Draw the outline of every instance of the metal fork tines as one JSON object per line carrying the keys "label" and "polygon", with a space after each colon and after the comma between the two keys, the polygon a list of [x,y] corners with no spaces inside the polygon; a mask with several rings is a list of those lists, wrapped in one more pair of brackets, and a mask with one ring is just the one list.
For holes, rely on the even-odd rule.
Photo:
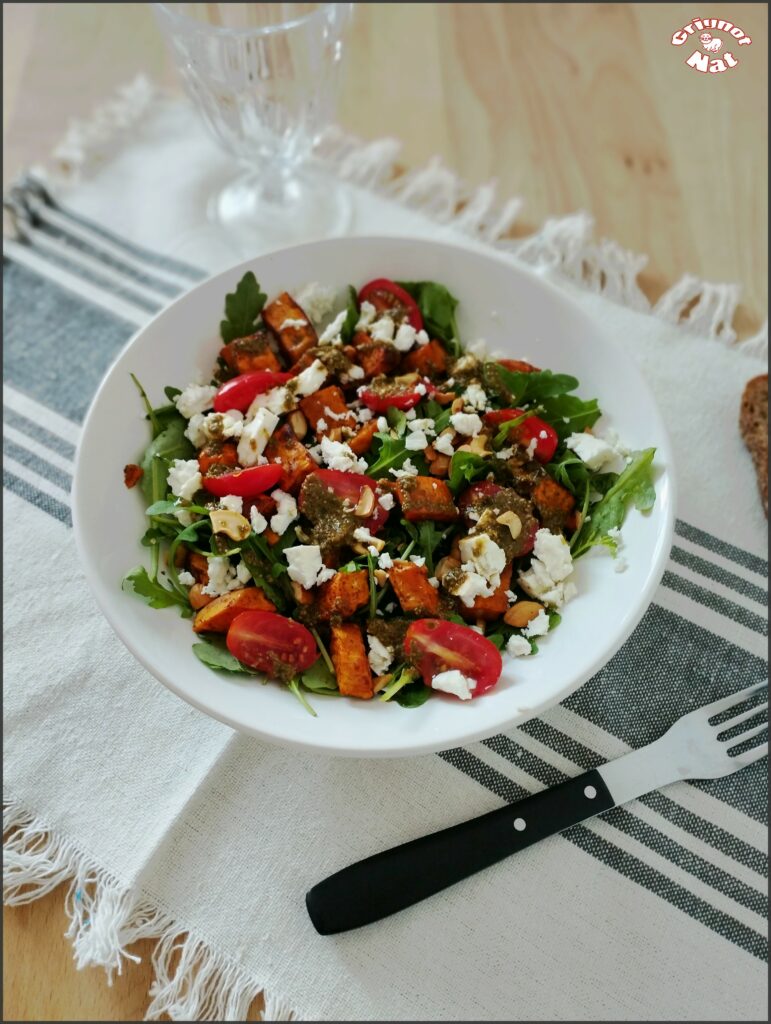
{"label": "metal fork tines", "polygon": [[[728,774],[753,763],[768,754],[768,740],[734,755],[731,751],[768,731],[768,719],[755,723],[759,715],[767,713],[768,701],[740,710],[747,702],[767,688],[767,681],[746,688],[698,709],[686,715],[674,724],[669,734],[680,743],[685,743],[689,754],[698,761],[698,769],[694,766],[692,770],[696,776],[698,771],[702,771],[705,777],[715,777]],[[746,724],[745,728],[736,731],[736,727]],[[734,715],[724,716],[732,711],[737,711]]]}

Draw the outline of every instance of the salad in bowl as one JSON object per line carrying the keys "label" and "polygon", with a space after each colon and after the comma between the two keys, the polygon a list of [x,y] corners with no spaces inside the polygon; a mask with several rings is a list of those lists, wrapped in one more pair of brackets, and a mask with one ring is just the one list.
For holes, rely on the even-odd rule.
{"label": "salad in bowl", "polygon": [[313,694],[418,707],[434,696],[461,703],[494,698],[505,665],[538,654],[538,644],[561,642],[551,636],[578,593],[575,563],[594,548],[604,547],[623,572],[621,525],[633,509],[648,513],[655,501],[652,447],[630,452],[613,433],[595,434],[602,398],[580,396],[578,378],[527,358],[507,358],[461,339],[455,313],[463,299],[440,282],[379,279],[331,288],[314,283],[268,296],[250,270],[224,299],[220,344],[212,350],[210,375],[165,386],[165,401],[153,404],[151,382],[135,380],[147,414],[148,446],[124,471],[125,485],[143,495],[147,564],[128,571],[122,586],[156,609],[175,608],[192,623],[194,654],[210,669],[283,685],[314,715]]}

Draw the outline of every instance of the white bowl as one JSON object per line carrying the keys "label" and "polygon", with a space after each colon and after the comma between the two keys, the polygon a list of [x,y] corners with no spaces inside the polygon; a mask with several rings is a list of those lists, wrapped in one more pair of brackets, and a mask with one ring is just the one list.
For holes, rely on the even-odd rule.
{"label": "white bowl", "polygon": [[[642,617],[662,576],[675,522],[671,444],[653,398],[639,371],[595,322],[553,285],[505,259],[445,244],[399,238],[343,238],[295,247],[247,261],[200,284],[163,311],[128,343],[104,379],[86,418],[76,464],[73,499],[75,533],[88,580],[105,615],[126,646],[154,676],[186,701],[234,728],[282,744],[341,755],[381,757],[425,753],[464,744],[520,723],[564,699],[609,660]],[[156,405],[162,403],[164,385],[185,386],[201,372],[209,376],[219,347],[218,330],[226,294],[249,268],[269,296],[316,280],[339,287],[379,277],[443,282],[460,300],[457,320],[465,343],[484,336],[491,348],[579,378],[581,396],[598,398],[610,425],[631,448],[657,447],[657,501],[650,515],[630,511],[623,532],[628,570],[618,574],[605,551],[587,555],[576,564],[579,595],[565,609],[559,629],[541,641],[537,656],[505,660],[504,675],[491,694],[466,702],[438,695],[416,710],[388,703],[309,696],[319,715],[313,719],[283,687],[211,671],[194,657],[192,626],[173,609],[155,611],[120,589],[122,575],[139,563],[147,564],[147,550],[138,543],[146,525],[140,494],[122,489],[122,465],[134,461],[149,441],[148,426],[129,373],[135,373]]]}

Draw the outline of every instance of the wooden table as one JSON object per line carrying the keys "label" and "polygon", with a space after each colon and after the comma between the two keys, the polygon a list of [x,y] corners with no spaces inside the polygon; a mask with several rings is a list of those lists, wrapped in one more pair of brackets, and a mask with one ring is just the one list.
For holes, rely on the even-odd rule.
{"label": "wooden table", "polygon": [[[503,196],[518,194],[527,199],[523,229],[536,227],[544,218],[587,208],[596,218],[598,232],[651,257],[643,283],[652,298],[687,271],[714,281],[740,282],[744,298],[736,324],[742,336],[759,329],[767,310],[766,4],[729,4],[728,15],[756,41],[742,48],[739,67],[721,75],[700,74],[683,64],[693,48],[670,46],[671,35],[694,17],[693,4],[443,4],[358,4],[340,112],[342,125],[364,138],[394,135],[404,140],[404,163],[415,166],[437,153],[470,183],[497,178]],[[145,4],[4,4],[4,135],[6,184],[28,163],[44,160],[71,116],[86,117],[96,102],[142,69],[169,89],[178,87],[150,13]],[[64,932],[61,890],[32,905],[5,911],[5,1020],[137,1020],[143,1017],[150,980],[149,943],[139,944],[143,961],[108,988],[100,971],[75,972]]]}

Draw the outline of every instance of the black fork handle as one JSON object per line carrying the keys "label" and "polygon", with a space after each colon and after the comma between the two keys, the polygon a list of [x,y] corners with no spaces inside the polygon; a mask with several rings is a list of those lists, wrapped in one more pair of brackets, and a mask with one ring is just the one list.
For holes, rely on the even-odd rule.
{"label": "black fork handle", "polygon": [[315,885],[306,895],[306,905],[313,925],[320,934],[335,934],[371,923],[408,907],[532,844],[613,807],[614,802],[599,772],[593,770],[513,804],[374,855],[344,868]]}

